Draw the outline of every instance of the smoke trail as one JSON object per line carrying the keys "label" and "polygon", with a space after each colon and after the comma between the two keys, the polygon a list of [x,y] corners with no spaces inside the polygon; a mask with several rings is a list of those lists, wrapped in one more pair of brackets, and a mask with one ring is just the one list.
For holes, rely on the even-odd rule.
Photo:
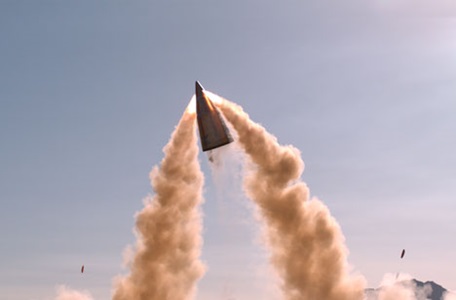
{"label": "smoke trail", "polygon": [[363,299],[365,280],[360,276],[350,276],[346,259],[348,251],[344,245],[344,238],[336,221],[330,214],[328,209],[323,203],[316,199],[309,200],[309,192],[307,186],[299,180],[304,166],[298,150],[290,146],[282,146],[278,144],[276,138],[271,135],[261,126],[251,121],[241,107],[225,100],[218,105],[226,118],[233,126],[239,135],[239,141],[255,165],[245,179],[245,188],[248,195],[258,205],[266,226],[266,237],[272,252],[271,261],[283,281],[281,288],[286,299],[291,300],[305,299],[318,300],[348,300]]}
{"label": "smoke trail", "polygon": [[195,115],[187,112],[183,116],[173,134],[170,141],[164,149],[165,156],[161,163],[160,167],[154,167],[151,173],[151,183],[156,195],[146,203],[144,208],[136,217],[136,228],[138,239],[136,247],[136,252],[130,266],[131,272],[128,277],[119,279],[116,285],[113,300],[120,300],[160,300],[171,299],[180,300],[190,299],[194,296],[196,281],[204,274],[204,267],[199,259],[202,241],[201,236],[201,214],[198,206],[202,203],[202,189],[204,178],[197,159],[198,147],[196,143],[195,120]]}

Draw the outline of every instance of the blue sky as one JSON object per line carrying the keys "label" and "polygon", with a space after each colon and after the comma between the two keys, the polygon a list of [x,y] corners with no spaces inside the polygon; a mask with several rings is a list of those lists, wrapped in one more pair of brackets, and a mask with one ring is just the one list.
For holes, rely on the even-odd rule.
{"label": "blue sky", "polygon": [[[456,6],[453,1],[359,1],[244,1],[219,2],[203,1],[13,1],[0,1],[0,238],[0,295],[9,299],[51,299],[56,285],[65,284],[78,289],[87,289],[98,299],[109,299],[113,277],[125,271],[121,266],[123,249],[133,242],[134,213],[142,208],[142,199],[151,192],[147,173],[162,159],[162,150],[193,93],[194,81],[199,80],[207,89],[242,105],[252,118],[262,124],[284,144],[292,144],[301,150],[306,167],[303,177],[313,194],[326,203],[340,224],[350,251],[349,262],[375,287],[385,273],[403,271],[423,280],[432,280],[455,290],[456,174]],[[210,268],[199,286],[198,299],[231,296],[245,300],[268,294],[268,279],[261,275],[267,266],[265,253],[259,245],[258,227],[236,181],[217,185],[213,182],[206,157],[202,153],[201,161],[206,178],[205,224],[203,258]],[[403,247],[407,249],[406,258],[400,262],[398,258]],[[79,275],[80,264],[86,264],[86,275]],[[229,184],[233,194],[221,196]]]}

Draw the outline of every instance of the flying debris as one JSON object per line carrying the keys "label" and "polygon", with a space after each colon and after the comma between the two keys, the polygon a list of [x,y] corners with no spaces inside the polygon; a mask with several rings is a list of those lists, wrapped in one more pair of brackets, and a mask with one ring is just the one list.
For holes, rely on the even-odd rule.
{"label": "flying debris", "polygon": [[196,92],[195,90],[196,98],[196,111],[201,143],[203,151],[211,150],[223,146],[232,142],[233,140],[228,129],[221,116],[220,113],[208,96],[204,93],[204,89],[198,81],[195,82]]}
{"label": "flying debris", "polygon": [[84,273],[84,265],[82,265],[81,269],[81,273]]}
{"label": "flying debris", "polygon": [[404,257],[405,253],[405,249],[403,249],[401,253],[400,259],[401,258],[402,259]]}

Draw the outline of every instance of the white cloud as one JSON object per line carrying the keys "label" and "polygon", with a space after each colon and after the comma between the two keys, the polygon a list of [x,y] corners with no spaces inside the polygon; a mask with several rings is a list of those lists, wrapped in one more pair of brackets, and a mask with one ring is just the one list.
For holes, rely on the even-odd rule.
{"label": "white cloud", "polygon": [[404,300],[426,300],[432,292],[432,287],[427,284],[422,287],[418,287],[412,280],[411,276],[407,274],[398,274],[386,273],[383,278],[379,290],[377,294],[372,296],[374,299],[383,300],[395,300],[399,299]]}
{"label": "white cloud", "polygon": [[94,300],[88,291],[76,291],[64,286],[59,286],[57,289],[57,295],[55,299],[56,300]]}

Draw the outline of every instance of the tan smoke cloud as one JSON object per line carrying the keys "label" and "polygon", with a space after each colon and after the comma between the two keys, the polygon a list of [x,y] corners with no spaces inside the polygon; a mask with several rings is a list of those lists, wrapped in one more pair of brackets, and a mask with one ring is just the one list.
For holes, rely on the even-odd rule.
{"label": "tan smoke cloud", "polygon": [[167,299],[184,300],[193,298],[196,288],[196,283],[204,272],[204,266],[199,259],[202,245],[201,231],[202,227],[200,207],[202,200],[202,190],[204,178],[199,165],[197,140],[195,128],[195,114],[185,112],[164,151],[165,155],[160,166],[153,169],[150,176],[152,185],[155,195],[145,203],[145,207],[136,215],[136,222],[137,244],[130,267],[130,274],[126,277],[118,279],[115,285],[113,300],[163,300]]}
{"label": "tan smoke cloud", "polygon": [[64,286],[59,286],[57,289],[57,295],[55,299],[56,300],[93,300],[92,296],[87,292],[83,291],[76,291]]}
{"label": "tan smoke cloud", "polygon": [[327,207],[317,199],[309,200],[309,191],[306,185],[299,179],[304,167],[299,150],[291,146],[280,146],[275,137],[266,132],[264,128],[250,120],[248,115],[237,105],[225,100],[218,105],[225,117],[233,126],[239,135],[238,140],[254,164],[245,180],[245,188],[248,195],[257,205],[264,222],[267,241],[271,251],[271,261],[282,280],[282,292],[287,300],[309,299],[316,300],[355,300],[364,298],[365,279],[360,276],[350,275],[347,259],[348,252],[344,244],[344,238],[336,221],[331,215]]}

